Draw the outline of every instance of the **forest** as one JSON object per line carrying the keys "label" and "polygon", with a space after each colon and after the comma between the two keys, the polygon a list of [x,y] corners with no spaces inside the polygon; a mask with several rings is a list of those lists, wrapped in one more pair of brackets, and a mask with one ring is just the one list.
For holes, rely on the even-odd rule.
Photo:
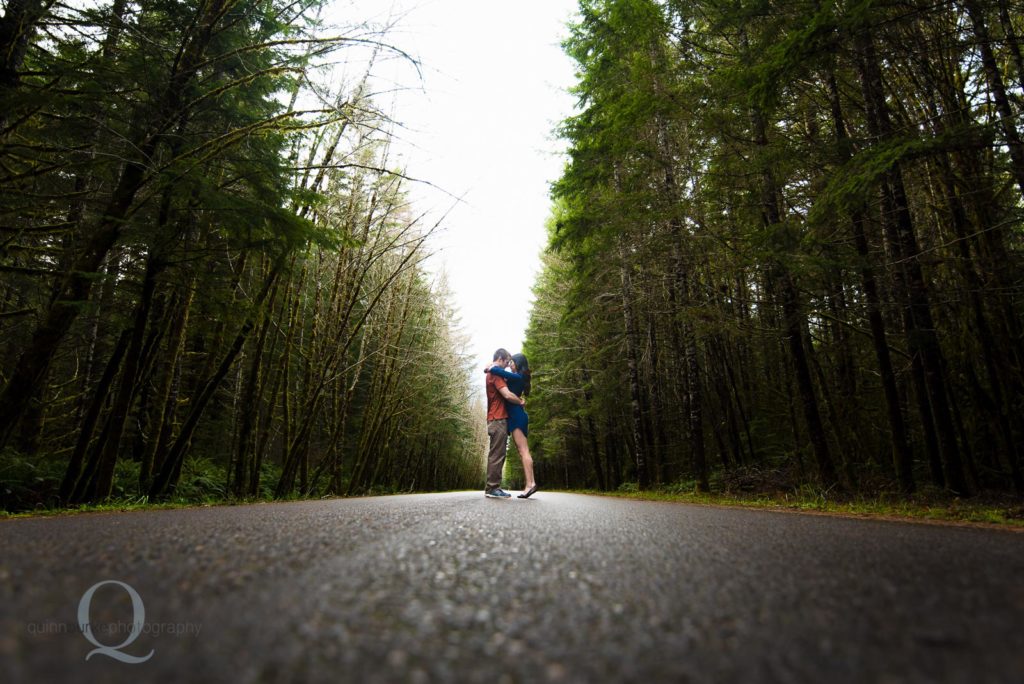
{"label": "forest", "polygon": [[535,382],[528,408],[537,428],[530,433],[539,482],[565,487],[820,492],[824,495],[935,492],[961,497],[990,492],[1023,494],[1024,386],[1022,231],[1024,190],[1022,6],[1012,0],[733,0],[584,0],[563,47],[576,64],[578,109],[558,127],[569,149],[564,174],[553,185],[554,207],[526,343]]}
{"label": "forest", "polygon": [[[576,67],[576,108],[556,129],[567,150],[564,172],[552,185],[552,209],[524,349],[534,371],[530,438],[539,481],[545,488],[815,491],[832,495],[921,492],[1024,495],[1024,141],[1024,11],[1014,0],[771,0],[582,0],[562,45]],[[243,500],[480,487],[486,438],[478,375],[445,284],[425,269],[437,220],[409,200],[412,179],[393,153],[396,125],[376,88],[375,69],[395,59],[415,63],[378,24],[331,25],[319,0],[6,1],[0,29],[0,511],[121,501]]]}
{"label": "forest", "polygon": [[171,0],[56,3],[52,0],[7,0],[0,26],[0,510],[11,511],[122,500],[139,501],[278,498],[475,487],[482,481],[483,431],[463,339],[444,288],[423,267],[436,226],[408,200],[409,178],[392,157],[394,123],[374,98],[372,74],[376,64],[412,58],[388,42],[387,25],[328,26],[317,0]]}

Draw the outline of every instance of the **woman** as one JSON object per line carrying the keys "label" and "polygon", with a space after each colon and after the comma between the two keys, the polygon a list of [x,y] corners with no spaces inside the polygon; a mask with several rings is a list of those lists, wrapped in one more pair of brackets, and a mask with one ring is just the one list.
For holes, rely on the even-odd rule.
{"label": "woman", "polygon": [[[527,499],[539,489],[534,477],[533,464],[527,441],[528,429],[528,415],[523,406],[506,402],[506,407],[508,414],[508,429],[521,456],[526,482],[525,491],[517,497]],[[531,384],[531,374],[527,358],[521,353],[512,355],[508,370],[497,366],[490,367],[486,370],[505,379],[509,390],[517,396],[529,396]]]}

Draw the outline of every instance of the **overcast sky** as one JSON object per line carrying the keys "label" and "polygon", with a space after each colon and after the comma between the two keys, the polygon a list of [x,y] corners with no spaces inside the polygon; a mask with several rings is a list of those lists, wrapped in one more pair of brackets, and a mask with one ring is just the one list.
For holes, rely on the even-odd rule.
{"label": "overcast sky", "polygon": [[531,291],[545,239],[545,223],[550,210],[549,184],[559,176],[564,163],[563,145],[551,132],[558,122],[572,112],[573,99],[566,91],[573,82],[573,65],[558,46],[576,9],[576,0],[528,0],[516,3],[495,3],[476,0],[396,0],[391,6],[379,0],[335,0],[334,12],[381,21],[393,15],[399,19],[387,40],[421,60],[423,78],[399,59],[377,69],[379,75],[397,80],[399,91],[378,101],[381,107],[394,107],[394,118],[403,124],[397,147],[409,175],[427,180],[463,201],[454,206],[451,196],[425,185],[410,188],[417,209],[440,214],[452,208],[432,246],[440,251],[430,268],[445,271],[452,298],[460,313],[462,329],[470,336],[470,351],[484,361],[500,346],[520,351],[532,299]]}

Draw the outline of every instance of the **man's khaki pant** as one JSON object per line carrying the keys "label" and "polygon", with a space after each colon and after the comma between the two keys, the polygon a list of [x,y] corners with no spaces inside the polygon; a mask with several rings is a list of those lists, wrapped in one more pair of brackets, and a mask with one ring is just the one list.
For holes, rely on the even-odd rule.
{"label": "man's khaki pant", "polygon": [[487,421],[487,431],[489,438],[489,446],[486,489],[489,490],[501,486],[503,468],[506,458],[507,449],[508,427],[507,419]]}

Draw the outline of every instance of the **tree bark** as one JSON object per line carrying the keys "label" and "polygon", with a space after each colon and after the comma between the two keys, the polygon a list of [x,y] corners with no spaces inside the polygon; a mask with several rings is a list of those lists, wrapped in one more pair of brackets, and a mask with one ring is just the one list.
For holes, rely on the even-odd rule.
{"label": "tree bark", "polygon": [[56,286],[48,308],[42,315],[29,344],[18,360],[15,370],[0,394],[0,450],[7,444],[26,407],[26,401],[45,374],[61,342],[89,297],[94,275],[99,269],[105,257],[120,236],[137,194],[146,181],[147,167],[165,141],[166,133],[183,120],[182,106],[187,84],[193,79],[211,38],[214,26],[223,17],[222,12],[225,0],[212,0],[197,11],[197,30],[183,46],[170,75],[167,86],[154,106],[157,116],[132,147],[140,152],[136,159],[125,164],[110,200],[95,229],[91,231],[80,252]]}
{"label": "tree bark", "polygon": [[620,235],[619,240],[620,277],[626,352],[630,389],[632,428],[634,444],[634,456],[638,485],[641,490],[648,488],[650,484],[643,425],[642,404],[638,358],[638,337],[633,306],[632,280],[631,265],[629,259],[624,236]]}
{"label": "tree bark", "polygon": [[961,0],[962,5],[967,10],[979,46],[983,67],[990,92],[995,102],[1001,129],[1010,154],[1012,173],[1020,191],[1024,196],[1024,144],[1016,127],[1016,119],[1009,102],[1004,81],[993,51],[988,27],[982,9],[975,0]]}
{"label": "tree bark", "polygon": [[219,365],[213,376],[208,379],[199,392],[183,425],[165,460],[155,478],[149,492],[150,498],[157,499],[172,491],[176,486],[185,454],[198,423],[215,391],[229,371],[250,333],[256,324],[256,318],[262,314],[264,304],[283,267],[284,256],[280,256],[276,261],[254,301],[252,310]]}
{"label": "tree bark", "polygon": [[82,420],[79,436],[60,487],[59,496],[62,503],[67,504],[71,501],[72,495],[79,480],[85,455],[94,430],[111,386],[119,368],[131,336],[131,329],[124,329],[121,334],[94,391],[92,400]]}
{"label": "tree bark", "polygon": [[[904,317],[908,346],[915,356],[919,355],[928,401],[934,418],[947,486],[954,492],[967,495],[968,490],[950,409],[942,355],[931,311],[930,297],[919,259],[920,252],[904,186],[900,163],[895,161],[882,182],[883,222],[897,274],[902,271],[905,299]],[[857,47],[862,88],[866,104],[869,133],[880,140],[889,140],[893,132],[888,106],[885,100],[880,70],[871,35],[858,34]],[[926,412],[922,408],[922,420],[927,424]]]}
{"label": "tree bark", "polygon": [[183,294],[176,298],[176,303],[172,308],[174,312],[170,320],[170,335],[167,340],[163,372],[158,383],[155,399],[156,412],[150,428],[150,437],[143,452],[140,464],[139,485],[140,491],[148,491],[152,483],[153,470],[163,465],[172,432],[177,398],[172,391],[181,356],[184,351],[185,335],[188,325],[189,314],[195,291],[193,280]]}
{"label": "tree bark", "polygon": [[[792,275],[785,266],[777,261],[771,267],[767,278],[778,285],[781,294],[784,328],[788,347],[793,364],[805,422],[821,482],[826,487],[838,486],[839,482],[822,423],[804,342],[806,318],[802,311],[796,286]],[[783,220],[778,204],[778,190],[772,169],[766,164],[761,163],[761,198],[762,220],[766,229],[777,230]],[[767,125],[763,113],[755,108],[752,113],[752,119],[755,145],[763,149],[768,146]]]}
{"label": "tree bark", "polygon": [[600,451],[597,439],[597,431],[593,417],[594,404],[593,399],[593,394],[590,388],[591,378],[589,371],[585,367],[581,369],[583,384],[582,389],[586,406],[585,410],[586,418],[586,429],[588,433],[593,465],[599,489],[603,491],[608,489],[608,484],[602,464]]}
{"label": "tree bark", "polygon": [[125,358],[118,390],[108,418],[110,422],[110,433],[102,451],[96,476],[97,480],[92,492],[96,501],[109,498],[112,488],[114,471],[129,409],[138,388],[137,380],[139,372],[146,327],[149,317],[158,274],[165,268],[165,263],[156,254],[151,254],[147,262],[140,301],[136,309],[130,342]]}
{"label": "tree bark", "polygon": [[[886,410],[890,431],[891,452],[901,491],[908,494],[916,490],[913,472],[913,457],[901,409],[901,404],[885,331],[885,326],[881,311],[881,302],[865,227],[865,216],[862,208],[858,207],[851,211],[851,230],[859,260],[859,274],[867,306],[867,311],[873,346],[886,403]],[[840,100],[838,84],[833,70],[829,69],[827,77],[832,118],[841,160],[848,160],[851,156],[851,143],[847,130]]]}

